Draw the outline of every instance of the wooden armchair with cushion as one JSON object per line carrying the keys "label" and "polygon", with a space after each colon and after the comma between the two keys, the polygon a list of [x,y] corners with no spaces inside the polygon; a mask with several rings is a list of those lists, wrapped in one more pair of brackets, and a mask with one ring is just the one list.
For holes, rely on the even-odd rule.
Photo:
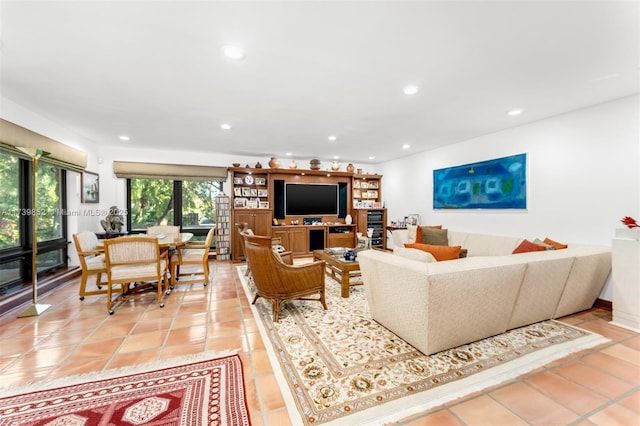
{"label": "wooden armchair with cushion", "polygon": [[[101,287],[107,285],[107,281],[102,281],[102,273],[106,277],[107,273],[104,255],[96,248],[98,240],[94,232],[86,231],[73,235],[74,244],[78,255],[82,271],[79,293],[80,300],[84,300],[85,296],[92,295],[106,294],[107,290]],[[86,290],[87,280],[90,275],[96,275],[96,283],[97,290]]]}
{"label": "wooden armchair with cushion", "polygon": [[107,290],[107,308],[110,315],[114,313],[112,306],[112,286],[125,286],[127,292],[121,296],[127,298],[140,295],[151,289],[156,295],[157,301],[160,307],[164,307],[163,296],[168,293],[168,287],[167,274],[168,266],[167,251],[161,253],[157,237],[141,236],[126,236],[105,241],[105,259],[108,279]]}
{"label": "wooden armchair with cushion", "polygon": [[[283,262],[279,254],[272,247],[272,237],[251,235],[243,235],[245,251],[248,264],[251,269],[256,289],[256,294],[252,304],[260,297],[273,300],[273,320],[277,323],[282,305],[285,301],[294,299],[319,301],[325,310],[327,309],[325,298],[325,261],[320,261],[299,265],[291,265]],[[306,298],[304,297],[319,293],[319,298]]]}
{"label": "wooden armchair with cushion", "polygon": [[[202,282],[205,286],[208,284],[210,277],[209,254],[211,245],[216,231],[216,227],[212,227],[208,233],[205,241],[200,244],[190,243],[184,247],[178,248],[171,258],[171,288],[178,284],[193,283],[198,283]],[[181,271],[180,271],[182,266],[188,266]]]}

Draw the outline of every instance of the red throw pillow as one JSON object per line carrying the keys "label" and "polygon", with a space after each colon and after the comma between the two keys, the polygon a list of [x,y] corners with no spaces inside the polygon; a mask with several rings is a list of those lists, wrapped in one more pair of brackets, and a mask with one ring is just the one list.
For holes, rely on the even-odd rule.
{"label": "red throw pillow", "polygon": [[442,225],[435,225],[431,226],[417,226],[416,229],[416,243],[423,243],[423,236],[421,228],[425,228],[442,229]]}
{"label": "red throw pillow", "polygon": [[560,249],[564,249],[568,248],[568,245],[567,244],[563,244],[552,240],[548,238],[545,238],[544,241],[545,244],[553,245],[556,250]]}
{"label": "red throw pillow", "polygon": [[428,252],[432,254],[434,258],[438,261],[458,259],[460,254],[461,246],[439,246],[419,243],[411,244],[406,243],[403,245],[407,248],[413,248]]}
{"label": "red throw pillow", "polygon": [[522,243],[511,253],[514,254],[523,253],[537,251],[544,251],[545,247],[534,243],[526,239],[522,241]]}

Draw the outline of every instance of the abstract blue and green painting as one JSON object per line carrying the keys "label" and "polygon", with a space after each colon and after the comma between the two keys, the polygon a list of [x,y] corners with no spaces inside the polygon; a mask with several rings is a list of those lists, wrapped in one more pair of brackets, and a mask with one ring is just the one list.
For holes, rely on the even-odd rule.
{"label": "abstract blue and green painting", "polygon": [[526,154],[518,154],[510,156],[435,170],[433,172],[434,189],[433,194],[433,201],[434,209],[526,209]]}

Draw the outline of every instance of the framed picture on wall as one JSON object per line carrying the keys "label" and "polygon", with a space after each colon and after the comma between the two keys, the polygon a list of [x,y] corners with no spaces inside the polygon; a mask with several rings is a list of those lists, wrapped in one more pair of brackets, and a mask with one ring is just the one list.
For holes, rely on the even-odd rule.
{"label": "framed picture on wall", "polygon": [[87,171],[83,171],[81,175],[81,203],[99,203],[99,174]]}

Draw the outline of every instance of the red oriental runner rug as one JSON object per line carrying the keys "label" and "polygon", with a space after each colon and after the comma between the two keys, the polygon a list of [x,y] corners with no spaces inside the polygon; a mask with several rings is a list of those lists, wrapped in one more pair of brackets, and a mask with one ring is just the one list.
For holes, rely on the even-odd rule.
{"label": "red oriental runner rug", "polygon": [[161,360],[162,368],[158,368],[158,363],[145,371],[136,371],[128,368],[70,378],[73,384],[61,386],[40,385],[40,389],[32,389],[28,391],[0,397],[0,425],[204,425],[250,425],[245,393],[241,360],[237,354],[218,358],[193,362],[193,358],[172,361],[167,364]]}

